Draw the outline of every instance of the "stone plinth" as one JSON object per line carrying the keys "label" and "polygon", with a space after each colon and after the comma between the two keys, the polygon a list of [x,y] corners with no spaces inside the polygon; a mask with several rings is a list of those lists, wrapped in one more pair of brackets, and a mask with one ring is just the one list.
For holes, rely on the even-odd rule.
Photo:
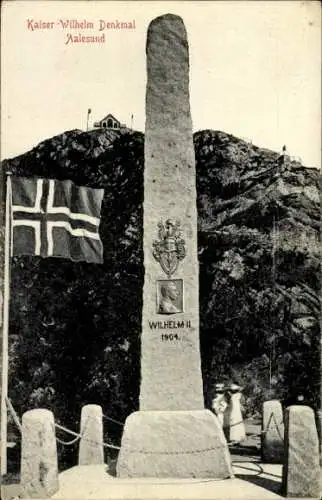
{"label": "stone plinth", "polygon": [[81,415],[81,422],[80,431],[81,437],[79,445],[79,459],[78,461],[79,465],[95,465],[104,463],[103,434],[103,419],[101,406],[92,404],[90,405],[86,405],[82,408]]}
{"label": "stone plinth", "polygon": [[53,495],[59,489],[58,474],[57,449],[56,443],[54,419],[52,412],[45,409],[34,409],[23,414],[22,421],[21,467],[21,486],[22,496],[28,498],[47,498]]}
{"label": "stone plinth", "polygon": [[159,411],[153,412],[147,411],[134,413],[127,419],[122,439],[121,449],[117,466],[117,476],[122,477],[148,477],[209,478],[215,477],[222,478],[233,477],[226,441],[218,419],[208,409],[199,411]]}
{"label": "stone plinth", "polygon": [[319,450],[318,438],[314,413],[312,409],[306,406],[289,406],[285,412],[285,461],[283,467],[283,492],[287,497],[291,497],[321,498],[320,483]]}
{"label": "stone plinth", "polygon": [[261,451],[262,461],[265,463],[282,463],[284,455],[284,432],[283,411],[281,403],[279,400],[271,400],[263,402],[261,434]]}

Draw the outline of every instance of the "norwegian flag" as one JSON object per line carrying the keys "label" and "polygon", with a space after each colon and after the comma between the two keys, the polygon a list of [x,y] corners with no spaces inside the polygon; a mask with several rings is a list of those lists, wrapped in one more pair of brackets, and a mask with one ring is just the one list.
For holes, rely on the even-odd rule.
{"label": "norwegian flag", "polygon": [[11,177],[12,191],[12,255],[34,255],[44,257],[60,257],[70,259],[74,261],[83,261],[97,263],[103,263],[103,246],[99,235],[100,213],[104,190],[77,186],[70,180],[62,181],[51,179],[15,177]]}

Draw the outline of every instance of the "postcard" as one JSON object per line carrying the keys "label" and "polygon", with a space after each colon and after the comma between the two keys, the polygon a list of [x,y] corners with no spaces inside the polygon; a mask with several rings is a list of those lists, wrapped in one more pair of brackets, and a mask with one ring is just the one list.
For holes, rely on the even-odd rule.
{"label": "postcard", "polygon": [[58,1],[6,0],[1,4],[1,243],[0,247],[1,411],[1,497],[7,500],[20,498],[95,499],[246,498],[319,497],[321,452],[320,361],[320,207],[321,127],[321,7],[318,1]]}

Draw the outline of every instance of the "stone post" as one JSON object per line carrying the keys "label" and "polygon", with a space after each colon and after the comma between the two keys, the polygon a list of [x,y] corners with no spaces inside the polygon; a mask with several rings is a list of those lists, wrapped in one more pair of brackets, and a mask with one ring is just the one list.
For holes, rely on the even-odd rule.
{"label": "stone post", "polygon": [[121,477],[231,477],[232,473],[228,448],[219,421],[211,411],[204,408],[203,390],[199,342],[199,284],[198,279],[196,187],[195,162],[189,98],[189,64],[187,34],[182,19],[171,13],[152,20],[148,30],[146,50],[147,61],[144,196],[144,238],[143,242],[145,274],[143,297],[141,348],[141,368],[140,411],[130,415],[126,422],[117,467],[117,474]]}
{"label": "stone post", "polygon": [[81,436],[79,446],[79,454],[78,465],[91,465],[104,464],[103,433],[103,423],[102,410],[101,406],[93,404],[82,406],[80,432]]}
{"label": "stone post", "polygon": [[281,403],[279,400],[270,400],[263,403],[262,415],[261,438],[261,451],[262,461],[265,463],[282,463],[284,454],[284,432],[283,411]]}
{"label": "stone post", "polygon": [[23,414],[22,419],[21,469],[21,486],[22,496],[28,498],[46,498],[50,497],[59,489],[58,474],[57,448],[56,443],[54,419],[52,412],[45,409],[34,409]]}
{"label": "stone post", "polygon": [[292,497],[321,498],[320,483],[319,448],[318,438],[313,409],[307,406],[290,406],[285,411],[285,455],[283,469],[282,485],[283,493],[288,497]]}

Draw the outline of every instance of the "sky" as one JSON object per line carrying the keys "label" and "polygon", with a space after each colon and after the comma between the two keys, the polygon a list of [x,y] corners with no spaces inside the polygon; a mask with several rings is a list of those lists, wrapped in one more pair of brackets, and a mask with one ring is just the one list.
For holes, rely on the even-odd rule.
{"label": "sky", "polygon": [[[145,111],[146,60],[145,51],[147,28],[152,19],[168,12],[181,15],[187,29],[190,58],[190,96],[193,131],[205,129],[221,130],[275,151],[280,151],[285,144],[290,155],[300,157],[305,166],[321,167],[321,10],[319,1],[231,1],[181,2],[171,1],[61,1],[3,0],[1,9],[1,159],[10,158],[28,151],[42,141],[67,130],[76,129],[86,130],[87,109],[92,108],[89,123],[90,127],[110,112],[123,123],[130,126],[133,113],[133,129],[145,131]],[[80,31],[83,35],[105,36],[105,43],[66,43],[68,34],[78,35]],[[126,22],[135,20],[135,29],[101,29],[99,25],[116,20]],[[59,22],[69,20],[93,22],[93,29],[64,29]],[[53,28],[36,29],[35,21],[53,23]]]}

